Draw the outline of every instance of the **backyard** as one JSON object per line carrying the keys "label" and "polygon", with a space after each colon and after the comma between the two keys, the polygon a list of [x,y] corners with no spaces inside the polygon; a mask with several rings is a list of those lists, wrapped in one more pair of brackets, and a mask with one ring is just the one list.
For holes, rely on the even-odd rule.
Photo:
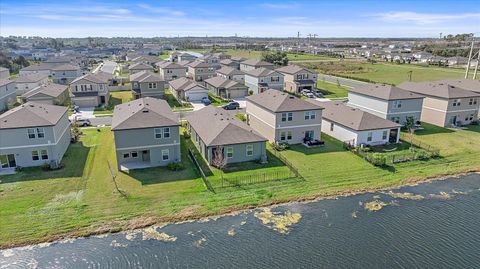
{"label": "backyard", "polygon": [[[2,177],[0,185],[0,247],[43,241],[67,235],[76,236],[135,228],[158,222],[180,220],[224,213],[244,208],[294,200],[350,193],[394,186],[423,179],[470,171],[480,171],[480,126],[470,126],[464,130],[452,130],[423,124],[424,129],[415,133],[415,139],[433,145],[441,150],[441,158],[395,164],[391,170],[376,167],[343,148],[344,143],[322,134],[325,146],[310,149],[298,144],[281,153],[298,169],[303,179],[290,179],[221,189],[217,188],[215,193],[206,190],[197,170],[192,164],[186,153],[186,144],[182,137],[182,159],[185,169],[176,172],[163,168],[157,168],[133,171],[129,173],[116,172],[115,152],[112,133],[108,128],[94,129],[83,129],[85,134],[79,143],[71,145],[63,161],[65,168],[55,171],[44,171],[40,168],[25,169],[14,175]],[[270,162],[266,164],[252,163],[230,167],[223,175],[231,178],[269,171],[288,171],[269,153]],[[222,176],[217,169],[211,168],[207,179],[215,185]],[[116,191],[115,185],[109,170],[109,163],[117,177],[115,181],[125,196]]]}
{"label": "backyard", "polygon": [[101,107],[95,108],[94,113],[94,115],[109,115],[113,113],[113,110],[116,105],[128,102],[132,100],[133,99],[131,91],[118,91],[116,92],[110,92],[110,97],[108,105],[102,108]]}
{"label": "backyard", "polygon": [[317,87],[322,93],[325,98],[329,98],[330,99],[346,97],[348,96],[348,88],[344,86],[340,86],[336,84],[324,81],[319,80],[318,82],[317,80]]}

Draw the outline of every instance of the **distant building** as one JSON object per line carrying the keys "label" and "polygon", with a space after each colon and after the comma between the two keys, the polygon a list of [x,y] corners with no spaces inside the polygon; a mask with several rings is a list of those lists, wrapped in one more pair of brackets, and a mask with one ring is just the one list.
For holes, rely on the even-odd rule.
{"label": "distant building", "polygon": [[273,89],[281,91],[285,90],[284,89],[284,75],[279,72],[274,70],[261,67],[261,68],[252,69],[245,72],[245,84],[249,89],[251,91],[255,94],[261,93],[269,89]]}
{"label": "distant building", "polygon": [[263,61],[253,59],[250,59],[240,62],[240,70],[246,72],[256,69],[260,68],[273,69],[274,69],[274,65],[271,63],[270,63]]}
{"label": "distant building", "polygon": [[16,101],[16,96],[15,83],[13,80],[7,79],[0,79],[0,112],[2,112],[8,109],[9,104],[17,102]]}
{"label": "distant building", "polygon": [[290,65],[278,68],[275,70],[279,72],[284,75],[284,90],[295,93],[298,93],[305,89],[310,90],[316,89],[316,86],[318,74],[308,69],[300,67],[296,65]]}
{"label": "distant building", "polygon": [[0,67],[0,79],[8,79],[10,77],[10,73],[9,69],[2,67]]}

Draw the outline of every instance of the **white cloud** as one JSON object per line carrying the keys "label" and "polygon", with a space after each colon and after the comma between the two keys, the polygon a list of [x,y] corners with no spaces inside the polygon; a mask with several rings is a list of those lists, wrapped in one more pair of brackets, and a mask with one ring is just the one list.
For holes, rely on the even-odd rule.
{"label": "white cloud", "polygon": [[393,12],[381,13],[370,15],[376,17],[384,21],[391,22],[409,22],[417,24],[430,24],[441,23],[449,21],[467,19],[480,19],[480,13],[473,13],[451,14],[422,13],[413,12],[405,11],[395,11]]}
{"label": "white cloud", "polygon": [[137,6],[150,12],[156,13],[165,14],[176,16],[184,16],[185,14],[184,12],[180,11],[165,7],[154,7],[150,5],[146,4],[138,4]]}
{"label": "white cloud", "polygon": [[293,2],[291,3],[263,3],[259,5],[262,7],[272,9],[295,9],[301,6],[299,5],[301,4]]}

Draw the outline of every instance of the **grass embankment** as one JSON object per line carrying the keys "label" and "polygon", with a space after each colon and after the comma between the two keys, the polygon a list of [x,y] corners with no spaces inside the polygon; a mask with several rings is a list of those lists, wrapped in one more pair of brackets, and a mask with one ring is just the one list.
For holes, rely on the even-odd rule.
{"label": "grass embankment", "polygon": [[116,92],[112,92],[110,93],[110,97],[108,105],[104,107],[99,107],[95,108],[94,113],[94,115],[98,116],[101,115],[108,115],[112,114],[115,106],[119,104],[125,103],[131,101],[133,98],[131,91],[120,91]]}
{"label": "grass embankment", "polygon": [[[85,135],[80,143],[71,145],[64,160],[65,168],[58,171],[45,172],[39,168],[27,169],[15,175],[4,176],[0,185],[0,246],[4,247],[48,240],[67,235],[71,236],[133,228],[163,221],[179,220],[223,213],[244,208],[294,200],[310,199],[321,196],[328,196],[395,186],[428,178],[480,170],[480,126],[469,126],[467,130],[451,130],[424,124],[425,130],[417,131],[416,139],[441,149],[441,158],[397,164],[391,169],[377,168],[342,147],[342,143],[327,136],[322,136],[326,143],[324,147],[308,149],[302,146],[293,146],[283,153],[299,170],[305,180],[289,180],[242,186],[237,188],[221,189],[215,194],[206,190],[195,169],[186,156],[185,143],[182,157],[186,168],[178,173],[161,168],[134,171],[130,173],[117,173],[117,185],[128,194],[126,198],[117,193],[109,172],[107,161],[116,169],[113,135],[106,127],[99,132],[95,129],[84,129]],[[248,174],[247,168],[255,172],[287,168],[273,160],[267,167],[253,162],[232,172],[231,176]],[[217,169],[210,169],[210,179],[214,182],[219,176]]]}
{"label": "grass embankment", "polygon": [[[242,57],[248,59],[255,59],[260,60],[264,51],[253,50],[233,49],[220,50],[233,57]],[[316,60],[333,60],[338,58],[329,57],[322,55],[316,55],[304,53],[287,53],[287,56],[290,61]],[[201,49],[196,50],[190,50],[200,53],[204,53],[209,52],[209,50]]]}

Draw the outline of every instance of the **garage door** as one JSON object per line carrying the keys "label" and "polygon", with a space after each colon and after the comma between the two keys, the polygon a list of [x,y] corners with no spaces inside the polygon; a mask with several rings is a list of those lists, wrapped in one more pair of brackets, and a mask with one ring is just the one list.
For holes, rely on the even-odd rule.
{"label": "garage door", "polygon": [[97,97],[93,97],[91,98],[75,98],[73,101],[74,104],[80,107],[94,107],[98,106],[98,102]]}
{"label": "garage door", "polygon": [[248,90],[247,89],[243,90],[244,89],[240,90],[240,89],[238,90],[233,90],[229,91],[230,94],[229,98],[231,99],[240,97],[244,97],[247,96],[248,92]]}
{"label": "garage door", "polygon": [[200,100],[204,97],[208,97],[208,96],[207,92],[189,92],[188,95],[188,100],[191,101],[202,101]]}

